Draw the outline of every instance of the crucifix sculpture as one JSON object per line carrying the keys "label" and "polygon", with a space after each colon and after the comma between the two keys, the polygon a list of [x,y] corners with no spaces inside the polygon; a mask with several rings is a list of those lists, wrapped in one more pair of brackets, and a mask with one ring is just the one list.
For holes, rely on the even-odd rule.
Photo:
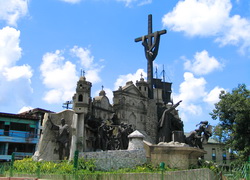
{"label": "crucifix sculpture", "polygon": [[147,81],[149,85],[149,98],[152,99],[153,99],[153,62],[156,57],[158,53],[160,39],[160,35],[166,34],[167,31],[165,30],[157,31],[153,33],[152,30],[152,16],[150,13],[148,16],[148,34],[146,35],[135,39],[135,43],[136,42],[142,41],[142,45],[144,46],[145,55],[147,59]]}

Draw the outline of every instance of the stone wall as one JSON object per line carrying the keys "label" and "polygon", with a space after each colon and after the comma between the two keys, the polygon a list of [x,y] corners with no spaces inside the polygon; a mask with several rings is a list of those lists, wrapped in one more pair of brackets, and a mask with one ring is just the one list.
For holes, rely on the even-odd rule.
{"label": "stone wall", "polygon": [[138,165],[141,165],[147,162],[145,150],[143,149],[139,149],[141,150],[122,150],[110,151],[90,152],[83,152],[79,153],[79,158],[83,157],[83,158],[88,160],[93,159],[95,160],[95,163],[98,170],[101,170],[106,171],[114,169],[115,170],[121,168],[130,168],[134,167]]}

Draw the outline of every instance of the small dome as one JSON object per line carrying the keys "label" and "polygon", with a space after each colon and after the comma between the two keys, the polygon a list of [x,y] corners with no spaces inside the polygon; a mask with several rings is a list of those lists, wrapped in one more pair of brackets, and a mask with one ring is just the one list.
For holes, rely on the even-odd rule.
{"label": "small dome", "polygon": [[85,76],[81,76],[79,80],[82,81],[86,81],[86,80]]}
{"label": "small dome", "polygon": [[106,94],[107,93],[103,90],[101,90],[99,94],[99,96],[105,96]]}

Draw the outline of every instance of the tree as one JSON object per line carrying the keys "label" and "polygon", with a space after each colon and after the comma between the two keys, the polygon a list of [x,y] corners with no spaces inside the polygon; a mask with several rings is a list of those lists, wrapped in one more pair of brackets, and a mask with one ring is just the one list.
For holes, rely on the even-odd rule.
{"label": "tree", "polygon": [[215,128],[215,134],[220,140],[228,145],[231,149],[236,150],[245,161],[249,155],[250,157],[250,91],[247,89],[245,84],[240,84],[237,88],[233,89],[231,93],[229,92],[221,91],[220,98],[219,102],[215,104],[215,109],[210,114],[214,120],[218,119],[220,122]]}

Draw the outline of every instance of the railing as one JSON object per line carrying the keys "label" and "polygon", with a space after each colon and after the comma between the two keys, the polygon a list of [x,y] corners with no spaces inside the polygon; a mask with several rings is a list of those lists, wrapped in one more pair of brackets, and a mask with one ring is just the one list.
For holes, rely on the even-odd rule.
{"label": "railing", "polygon": [[23,131],[19,131],[13,130],[5,131],[2,129],[0,129],[0,136],[6,136],[15,137],[30,138],[38,138],[38,134],[36,134],[32,132]]}

